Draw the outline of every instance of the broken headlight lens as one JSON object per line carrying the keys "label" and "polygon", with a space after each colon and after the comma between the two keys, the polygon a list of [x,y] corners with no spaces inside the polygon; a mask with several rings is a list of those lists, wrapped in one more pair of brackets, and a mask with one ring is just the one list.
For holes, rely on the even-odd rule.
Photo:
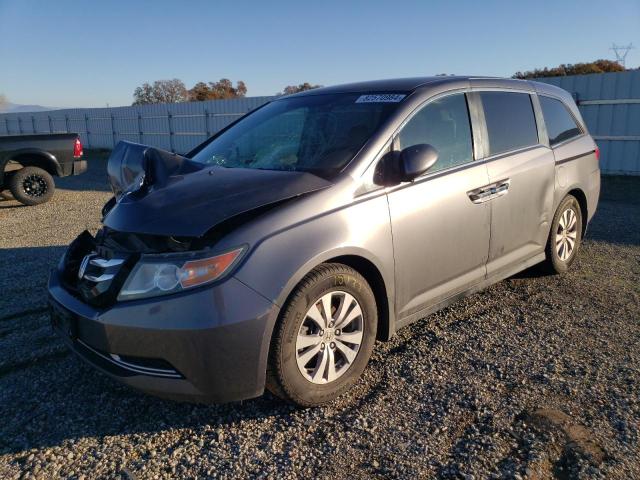
{"label": "broken headlight lens", "polygon": [[245,247],[240,247],[221,254],[205,257],[193,253],[187,254],[143,255],[130,273],[118,296],[118,300],[127,300],[152,297],[181,291],[210,283],[223,277],[240,259]]}

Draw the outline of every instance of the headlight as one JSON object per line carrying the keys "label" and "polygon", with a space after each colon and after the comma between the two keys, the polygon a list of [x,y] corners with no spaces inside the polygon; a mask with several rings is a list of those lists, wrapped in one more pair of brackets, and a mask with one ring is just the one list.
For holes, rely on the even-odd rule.
{"label": "headlight", "polygon": [[198,256],[194,254],[143,255],[128,277],[118,296],[118,300],[126,300],[144,298],[173,293],[206,284],[222,278],[239,260],[245,248],[241,247],[224,253],[209,257]]}

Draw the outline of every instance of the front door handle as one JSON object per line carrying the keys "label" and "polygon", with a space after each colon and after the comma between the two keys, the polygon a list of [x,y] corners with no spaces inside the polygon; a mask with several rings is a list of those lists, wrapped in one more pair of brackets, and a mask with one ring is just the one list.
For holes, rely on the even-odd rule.
{"label": "front door handle", "polygon": [[506,179],[466,192],[473,203],[483,203],[498,197],[506,195],[508,193],[510,185],[510,179]]}

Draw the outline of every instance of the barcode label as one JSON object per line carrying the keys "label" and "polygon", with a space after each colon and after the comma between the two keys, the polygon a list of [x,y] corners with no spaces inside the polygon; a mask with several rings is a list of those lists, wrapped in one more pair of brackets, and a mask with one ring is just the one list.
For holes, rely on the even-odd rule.
{"label": "barcode label", "polygon": [[406,95],[402,94],[370,94],[366,95],[362,95],[357,99],[355,103],[396,103],[401,101]]}

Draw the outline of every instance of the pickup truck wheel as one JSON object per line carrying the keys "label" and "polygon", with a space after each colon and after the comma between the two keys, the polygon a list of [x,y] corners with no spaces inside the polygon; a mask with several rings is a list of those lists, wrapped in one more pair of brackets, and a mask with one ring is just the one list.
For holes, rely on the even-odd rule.
{"label": "pickup truck wheel", "polygon": [[274,331],[267,375],[267,388],[277,396],[303,407],[318,406],[331,401],[347,391],[360,377],[368,362],[375,342],[377,326],[377,309],[374,295],[366,280],[357,272],[348,266],[336,263],[320,265],[304,277],[289,299]]}
{"label": "pickup truck wheel", "polygon": [[566,272],[574,261],[577,255],[581,242],[582,224],[583,220],[580,206],[576,198],[569,194],[560,204],[554,216],[552,223],[546,248],[546,267],[549,272],[560,274]]}
{"label": "pickup truck wheel", "polygon": [[51,175],[41,168],[29,166],[31,167],[25,167],[13,173],[9,181],[9,188],[15,199],[25,205],[36,205],[44,203],[48,201],[52,198],[55,187],[54,181]]}

